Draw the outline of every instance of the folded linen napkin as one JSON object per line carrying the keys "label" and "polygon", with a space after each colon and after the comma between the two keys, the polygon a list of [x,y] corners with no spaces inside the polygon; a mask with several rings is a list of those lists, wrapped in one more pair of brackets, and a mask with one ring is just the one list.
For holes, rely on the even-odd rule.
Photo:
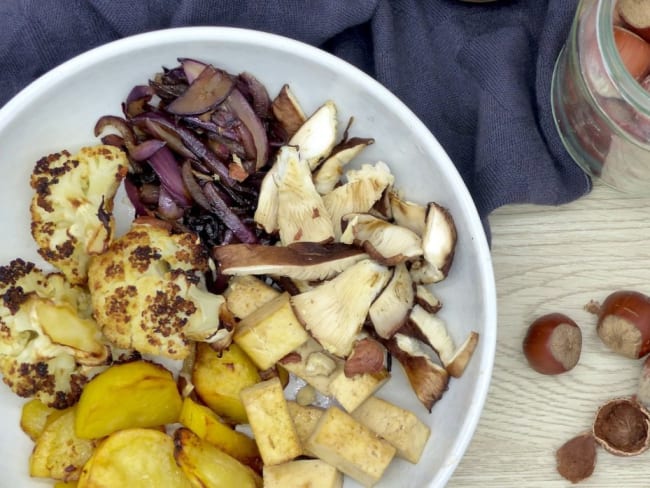
{"label": "folded linen napkin", "polygon": [[410,107],[432,131],[456,165],[470,191],[485,223],[490,212],[501,205],[512,203],[562,204],[577,198],[590,190],[590,181],[565,151],[554,126],[550,103],[551,75],[556,58],[567,36],[578,0],[501,0],[495,3],[476,4],[447,0],[228,0],[12,0],[0,2],[0,64],[3,74],[0,89],[0,106],[29,82],[64,61],[88,49],[119,38],[146,31],[179,26],[208,25],[246,27],[283,35],[320,47],[356,65],[380,81]]}

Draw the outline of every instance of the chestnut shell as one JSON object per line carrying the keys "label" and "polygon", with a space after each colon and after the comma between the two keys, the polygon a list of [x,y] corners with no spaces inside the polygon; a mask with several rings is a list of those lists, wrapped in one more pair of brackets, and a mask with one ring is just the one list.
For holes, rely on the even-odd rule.
{"label": "chestnut shell", "polygon": [[623,456],[631,456],[641,454],[650,447],[650,412],[633,397],[629,398],[617,398],[609,400],[599,407],[593,423],[593,434],[596,441],[612,454]]}

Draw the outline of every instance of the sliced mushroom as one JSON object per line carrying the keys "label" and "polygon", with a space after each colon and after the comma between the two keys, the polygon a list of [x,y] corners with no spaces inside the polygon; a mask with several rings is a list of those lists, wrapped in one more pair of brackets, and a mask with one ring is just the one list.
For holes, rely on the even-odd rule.
{"label": "sliced mushroom", "polygon": [[347,357],[350,353],[357,335],[361,330],[367,316],[371,304],[387,283],[391,275],[390,269],[370,259],[364,259],[351,266],[334,278],[309,291],[290,297],[296,315],[313,337],[329,352],[341,358]]}
{"label": "sliced mushroom", "polygon": [[384,339],[389,339],[403,326],[407,319],[410,311],[414,304],[415,296],[413,285],[409,272],[404,264],[399,264],[394,268],[393,275],[387,285],[371,306],[369,310],[369,318],[378,336]]}
{"label": "sliced mushroom", "polygon": [[438,312],[442,307],[442,303],[437,296],[436,296],[425,286],[419,283],[415,288],[415,302],[423,308],[428,312],[434,314]]}
{"label": "sliced mushroom", "polygon": [[334,231],[332,221],[320,195],[316,190],[313,184],[311,172],[307,162],[299,157],[297,149],[292,146],[282,146],[279,151],[275,166],[278,195],[278,226],[281,243],[285,246],[294,242],[311,242],[324,243],[334,239]]}
{"label": "sliced mushroom", "polygon": [[344,215],[352,213],[367,213],[381,197],[385,189],[393,184],[394,178],[386,164],[378,161],[375,165],[365,164],[358,170],[349,170],[346,174],[346,183],[336,188],[322,198],[332,220],[336,237],[340,237],[342,232],[341,220]]}
{"label": "sliced mushroom", "polygon": [[279,93],[272,103],[271,108],[274,116],[280,123],[290,139],[306,121],[306,116],[302,108],[290,88],[286,83],[281,89]]}
{"label": "sliced mushroom", "polygon": [[359,138],[355,137],[344,141],[333,148],[332,152],[329,157],[325,160],[315,172],[313,176],[315,186],[317,191],[322,195],[326,194],[333,190],[343,175],[343,168],[359,154],[364,149],[369,145],[374,143],[374,139],[368,138]]}
{"label": "sliced mushroom", "polygon": [[281,246],[252,245],[248,244],[235,244],[216,246],[212,249],[212,256],[218,264],[222,273],[229,275],[271,275],[286,276],[293,279],[314,281],[328,279],[332,277],[361,260],[367,259],[368,255],[361,250],[341,243],[318,244],[317,243],[295,243],[285,247]]}
{"label": "sliced mushroom", "polygon": [[422,241],[420,237],[409,229],[391,223],[369,214],[354,213],[342,216],[342,221],[347,224],[345,231],[341,236],[340,241],[347,244],[355,244],[361,246],[374,259],[387,266],[393,266],[422,255]]}
{"label": "sliced mushroom", "polygon": [[411,336],[427,344],[435,350],[450,375],[457,377],[462,375],[476,347],[478,340],[478,333],[472,331],[460,347],[456,348],[454,341],[449,334],[445,323],[440,317],[428,312],[419,305],[415,305],[411,311],[407,322],[400,332],[406,335]]}
{"label": "sliced mushroom", "polygon": [[426,216],[427,210],[425,206],[409,201],[405,200],[394,190],[388,191],[388,198],[390,205],[391,215],[396,224],[407,228],[413,231],[420,236],[424,235]]}
{"label": "sliced mushroom", "polygon": [[454,255],[457,236],[456,228],[452,217],[448,210],[434,202],[430,202],[427,207],[426,220],[424,232],[422,237],[423,243],[424,258],[429,263],[439,272],[436,281],[444,279],[447,275],[452,263]]}
{"label": "sliced mushroom", "polygon": [[315,169],[321,161],[329,155],[336,142],[337,130],[338,123],[337,116],[337,109],[335,105],[332,101],[327,101],[309,117],[306,121],[291,138],[287,144],[291,146],[297,146],[300,154],[300,158],[306,160],[309,164],[311,170]]}
{"label": "sliced mushroom", "polygon": [[398,360],[405,372],[413,390],[420,401],[430,413],[433,406],[442,396],[447,389],[449,381],[449,374],[444,368],[433,362],[424,348],[422,343],[411,337],[401,334],[397,334],[385,343],[391,355]]}
{"label": "sliced mushroom", "polygon": [[260,188],[257,205],[254,215],[254,221],[268,233],[271,234],[278,232],[278,218],[279,196],[278,188],[276,178],[277,170],[275,161],[273,165],[263,178]]}

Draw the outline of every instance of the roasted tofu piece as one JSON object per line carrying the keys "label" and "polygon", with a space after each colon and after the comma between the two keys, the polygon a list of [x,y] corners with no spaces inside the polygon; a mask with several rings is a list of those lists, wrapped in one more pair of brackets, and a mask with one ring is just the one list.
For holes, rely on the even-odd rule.
{"label": "roasted tofu piece", "polygon": [[265,466],[263,474],[264,488],[286,488],[290,487],[311,488],[341,488],[343,485],[343,475],[334,467],[321,460],[315,459],[303,459],[272,466]]}
{"label": "roasted tofu piece", "polygon": [[396,455],[414,464],[418,462],[431,432],[429,427],[417,418],[414,413],[377,397],[373,396],[368,399],[352,412],[352,417],[391,444],[397,451]]}
{"label": "roasted tofu piece", "polygon": [[282,385],[279,378],[275,377],[246,388],[239,393],[245,408],[251,428],[264,464],[269,465],[281,464],[302,455],[302,446],[288,409]]}
{"label": "roasted tofu piece", "polygon": [[262,371],[271,368],[275,363],[301,345],[309,339],[309,335],[294,314],[290,301],[289,293],[283,293],[265,304],[247,316],[238,324],[233,339],[248,355]]}
{"label": "roasted tofu piece", "polygon": [[395,455],[396,449],[369,429],[338,407],[332,406],[325,411],[306,443],[306,447],[320,459],[330,464],[365,486],[370,487],[377,483]]}

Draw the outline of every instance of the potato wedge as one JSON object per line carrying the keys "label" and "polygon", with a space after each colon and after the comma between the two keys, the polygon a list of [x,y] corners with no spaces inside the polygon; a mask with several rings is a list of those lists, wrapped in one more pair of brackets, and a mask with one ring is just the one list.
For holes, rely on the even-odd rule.
{"label": "potato wedge", "polygon": [[229,455],[246,465],[261,473],[262,461],[255,440],[243,433],[237,431],[223,422],[216,413],[206,406],[198,404],[187,396],[184,400],[180,415],[179,422],[196,434],[200,438],[219,448]]}
{"label": "potato wedge", "polygon": [[70,408],[46,425],[37,439],[29,460],[29,474],[34,477],[45,477],[63,481],[70,481],[77,480],[84,465],[91,456],[97,441],[79,438],[75,433],[75,408]]}
{"label": "potato wedge", "polygon": [[59,481],[54,484],[53,488],[77,488],[78,486],[78,482],[76,481],[63,482]]}
{"label": "potato wedge", "polygon": [[192,382],[199,398],[215,412],[229,421],[239,424],[248,422],[246,412],[238,393],[245,388],[261,381],[258,369],[238,345],[232,344],[220,354],[214,350],[206,343],[198,343],[195,361],[192,372]]}
{"label": "potato wedge", "polygon": [[50,415],[65,412],[62,410],[58,410],[45,404],[35,397],[24,404],[21,411],[20,424],[21,429],[29,436],[32,441],[36,441],[47,425]]}
{"label": "potato wedge", "polygon": [[84,388],[77,407],[75,430],[79,437],[90,439],[103,437],[121,429],[154,427],[177,421],[182,405],[182,399],[178,391],[176,383],[171,373],[161,365],[145,361],[135,361],[112,366],[92,379]]}
{"label": "potato wedge", "polygon": [[192,484],[174,460],[174,443],[171,437],[165,433],[151,429],[135,428],[118,431],[107,437],[97,448],[89,460],[83,468],[78,484],[78,488],[113,488],[117,487],[142,488],[156,487],[175,488],[191,488]]}
{"label": "potato wedge", "polygon": [[262,488],[262,478],[249,467],[241,463],[215,446],[201,439],[189,429],[181,428],[174,433],[175,450],[174,454],[176,461],[186,475],[191,481],[193,486],[197,488],[221,488],[225,487],[242,488]]}

